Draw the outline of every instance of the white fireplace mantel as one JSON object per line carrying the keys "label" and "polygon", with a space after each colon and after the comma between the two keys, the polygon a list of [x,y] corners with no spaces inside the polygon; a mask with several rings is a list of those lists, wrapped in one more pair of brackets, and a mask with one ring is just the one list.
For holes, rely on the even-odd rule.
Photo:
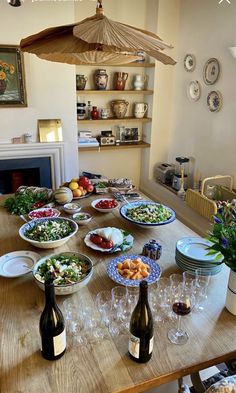
{"label": "white fireplace mantel", "polygon": [[65,143],[63,142],[55,143],[57,142],[50,143],[40,143],[18,144],[10,144],[8,143],[0,144],[0,160],[14,159],[31,158],[49,157],[51,165],[52,187],[54,189],[59,187],[65,180],[65,170],[64,157]]}

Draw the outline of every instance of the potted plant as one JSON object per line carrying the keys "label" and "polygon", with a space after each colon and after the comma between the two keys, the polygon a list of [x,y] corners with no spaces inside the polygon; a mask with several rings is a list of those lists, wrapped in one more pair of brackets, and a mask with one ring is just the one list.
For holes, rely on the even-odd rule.
{"label": "potted plant", "polygon": [[229,281],[228,286],[226,300],[226,307],[232,314],[236,315],[236,205],[233,203],[224,202],[219,208],[217,213],[214,217],[214,221],[212,229],[209,234],[208,238],[212,243],[212,245],[208,247],[208,255],[212,255],[216,254],[215,261],[220,260],[224,255],[224,260],[218,263],[225,263],[230,269]]}

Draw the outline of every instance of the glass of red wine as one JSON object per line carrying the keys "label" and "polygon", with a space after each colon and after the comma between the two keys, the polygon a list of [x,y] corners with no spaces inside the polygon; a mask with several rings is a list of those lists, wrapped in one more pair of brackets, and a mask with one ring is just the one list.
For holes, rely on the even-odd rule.
{"label": "glass of red wine", "polygon": [[172,329],[168,331],[168,337],[169,339],[172,343],[181,345],[186,343],[188,341],[189,337],[188,333],[184,330],[181,327],[181,317],[189,314],[191,311],[194,305],[194,298],[193,291],[189,289],[186,289],[181,286],[175,291],[174,291],[172,299],[172,309],[175,314],[177,314],[178,318],[177,327]]}

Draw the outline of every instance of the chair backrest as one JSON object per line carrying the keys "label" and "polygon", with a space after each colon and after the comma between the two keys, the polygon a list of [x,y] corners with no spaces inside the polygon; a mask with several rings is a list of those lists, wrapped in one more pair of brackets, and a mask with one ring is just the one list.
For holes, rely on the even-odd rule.
{"label": "chair backrest", "polygon": [[235,393],[236,391],[236,375],[231,375],[233,376],[226,377],[210,386],[206,391],[206,393]]}

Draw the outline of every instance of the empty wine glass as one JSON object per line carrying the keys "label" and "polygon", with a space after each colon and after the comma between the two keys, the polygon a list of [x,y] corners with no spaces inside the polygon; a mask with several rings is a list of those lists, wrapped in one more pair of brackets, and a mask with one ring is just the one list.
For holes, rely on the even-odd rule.
{"label": "empty wine glass", "polygon": [[175,314],[177,314],[178,318],[177,328],[172,328],[172,329],[168,331],[168,337],[169,339],[172,343],[181,345],[186,343],[187,342],[189,337],[187,332],[181,328],[181,317],[190,313],[193,307],[194,303],[194,298],[192,290],[186,289],[183,287],[179,287],[178,290],[174,291],[172,295],[172,309]]}

